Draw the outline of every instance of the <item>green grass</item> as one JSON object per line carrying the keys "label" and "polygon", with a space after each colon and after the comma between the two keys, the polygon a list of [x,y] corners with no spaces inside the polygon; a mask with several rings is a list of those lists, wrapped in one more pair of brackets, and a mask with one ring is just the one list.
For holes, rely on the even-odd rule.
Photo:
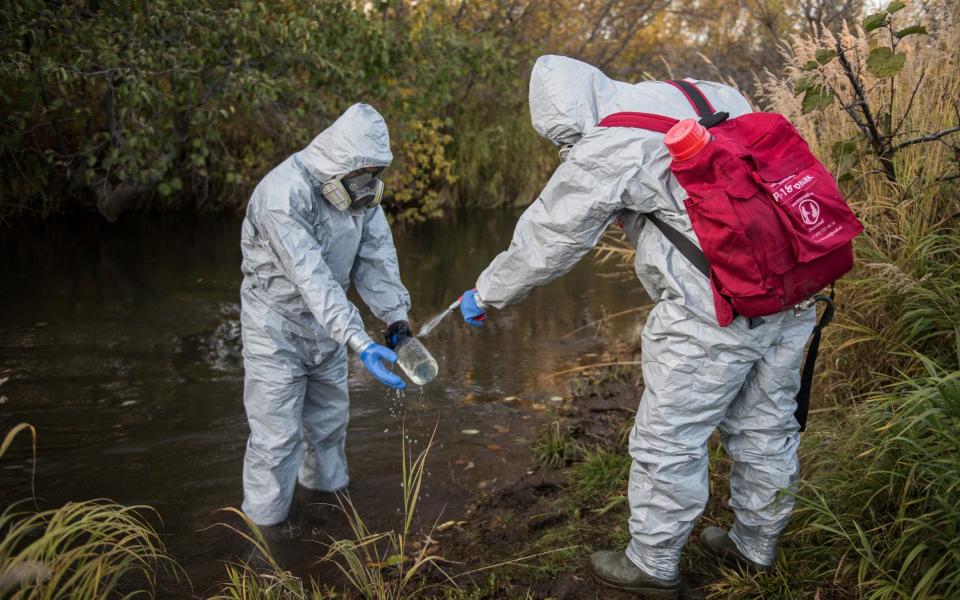
{"label": "green grass", "polygon": [[439,587],[423,577],[427,568],[433,567],[444,576],[451,590],[458,586],[442,568],[443,558],[435,553],[428,534],[420,540],[412,528],[422,487],[426,461],[435,440],[432,435],[422,451],[414,456],[407,442],[403,441],[401,455],[403,496],[403,508],[397,529],[385,532],[372,532],[348,495],[338,495],[338,503],[352,530],[352,537],[331,540],[322,559],[336,566],[347,582],[347,589],[339,595],[311,579],[305,581],[284,570],[272,555],[258,527],[241,512],[232,508],[224,509],[240,517],[248,531],[225,525],[248,540],[265,563],[265,569],[257,569],[246,562],[227,566],[227,582],[222,585],[217,600],[322,600],[339,597],[357,597],[369,600],[396,600],[421,597],[427,591]]}
{"label": "green grass", "polygon": [[946,599],[960,597],[960,392],[960,371],[945,372],[930,361],[928,376],[901,382],[862,401],[839,424],[813,435],[805,445],[806,477],[799,492],[797,509],[792,524],[782,539],[778,568],[772,576],[749,577],[733,573],[709,587],[712,598],[776,598],[813,597],[862,598],[866,600]]}
{"label": "green grass", "polygon": [[544,467],[553,469],[568,466],[579,458],[581,451],[579,446],[569,432],[564,430],[559,422],[555,421],[537,438],[532,447],[535,462]]}
{"label": "green grass", "polygon": [[[0,595],[11,600],[102,599],[142,595],[155,588],[157,572],[167,572],[177,578],[182,572],[167,553],[159,535],[146,517],[155,511],[145,506],[126,507],[106,500],[70,502],[59,508],[39,511],[31,499],[7,506],[0,515]],[[20,424],[8,432],[0,446],[0,459],[18,434],[28,430],[32,435],[34,452],[36,447],[36,432],[31,425]]]}
{"label": "green grass", "polygon": [[616,450],[594,449],[586,451],[583,461],[573,467],[570,480],[570,492],[572,500],[584,507],[597,508],[605,508],[612,499],[622,498],[626,490],[631,462],[631,458],[624,448]]}

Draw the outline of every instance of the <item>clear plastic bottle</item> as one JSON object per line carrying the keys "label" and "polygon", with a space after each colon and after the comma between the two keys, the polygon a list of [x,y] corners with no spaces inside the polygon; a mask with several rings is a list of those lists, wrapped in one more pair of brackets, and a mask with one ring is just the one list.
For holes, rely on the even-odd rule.
{"label": "clear plastic bottle", "polygon": [[398,357],[397,363],[414,383],[422,386],[432,381],[438,373],[438,364],[424,345],[415,337],[404,337],[397,344],[395,351]]}

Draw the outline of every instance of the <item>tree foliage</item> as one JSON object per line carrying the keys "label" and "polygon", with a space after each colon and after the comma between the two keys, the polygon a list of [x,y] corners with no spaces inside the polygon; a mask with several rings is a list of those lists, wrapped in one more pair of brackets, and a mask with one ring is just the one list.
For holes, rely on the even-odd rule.
{"label": "tree foliage", "polygon": [[[242,207],[253,186],[274,164],[309,141],[347,106],[360,100],[375,105],[388,119],[397,160],[388,173],[388,208],[401,222],[441,215],[444,205],[528,202],[556,160],[529,127],[525,85],[535,56],[553,52],[583,59],[624,80],[690,76],[730,79],[746,89],[757,72],[780,65],[779,44],[817,22],[838,23],[859,11],[860,1],[825,3],[818,0],[748,0],[739,12],[716,0],[476,0],[397,0],[316,2],[228,0],[66,0],[60,3],[23,0],[5,3],[0,16],[0,156],[8,175],[0,180],[0,216],[38,216],[95,209],[111,220],[128,208],[204,210]],[[906,28],[897,35],[921,33]]]}

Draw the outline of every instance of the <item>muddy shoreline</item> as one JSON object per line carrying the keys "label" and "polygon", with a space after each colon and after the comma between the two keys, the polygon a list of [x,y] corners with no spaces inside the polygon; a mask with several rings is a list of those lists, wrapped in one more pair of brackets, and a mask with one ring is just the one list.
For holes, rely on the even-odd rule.
{"label": "muddy shoreline", "polygon": [[[626,485],[629,463],[626,444],[643,388],[640,367],[633,364],[585,371],[568,381],[569,392],[531,446],[528,469],[516,479],[499,482],[467,506],[461,526],[432,534],[439,545],[439,553],[454,565],[448,570],[472,598],[519,598],[568,600],[593,598],[624,599],[637,596],[608,589],[593,581],[586,568],[586,559],[593,550],[623,548],[628,541]],[[711,443],[711,499],[686,548],[683,561],[684,599],[705,599],[707,583],[722,579],[721,568],[703,557],[698,548],[698,533],[705,525],[728,524],[732,518],[727,507],[726,474],[729,465],[714,439]],[[607,354],[609,362],[634,362],[636,358],[632,349],[620,348]]]}

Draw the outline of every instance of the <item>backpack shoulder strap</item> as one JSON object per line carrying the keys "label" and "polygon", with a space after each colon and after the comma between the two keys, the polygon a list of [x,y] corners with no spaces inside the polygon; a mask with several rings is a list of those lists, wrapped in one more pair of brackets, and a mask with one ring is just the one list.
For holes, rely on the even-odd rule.
{"label": "backpack shoulder strap", "polygon": [[609,115],[603,118],[598,124],[598,126],[605,127],[626,127],[643,129],[660,133],[666,133],[674,125],[678,123],[678,119],[650,113],[634,112],[617,112]]}
{"label": "backpack shoulder strap", "polygon": [[814,305],[819,302],[825,303],[825,310],[815,328],[807,350],[807,354],[803,367],[800,388],[796,397],[797,407],[795,411],[795,417],[800,425],[800,432],[805,431],[807,422],[810,396],[815,365],[817,358],[823,328],[830,323],[834,315],[835,308],[833,300],[835,295],[832,285],[830,296],[818,295],[813,296]]}
{"label": "backpack shoulder strap", "polygon": [[710,280],[710,267],[707,259],[703,251],[691,240],[681,232],[660,219],[655,213],[647,213],[643,215],[659,229],[666,239],[699,271]]}
{"label": "backpack shoulder strap", "polygon": [[713,114],[717,112],[709,101],[696,85],[685,80],[669,80],[664,82],[675,87],[681,91],[696,111],[699,116],[702,117]]}
{"label": "backpack shoulder strap", "polygon": [[[683,233],[664,222],[653,213],[648,213],[644,215],[664,235],[696,269],[709,279],[710,275],[710,268],[705,255],[699,247]],[[633,112],[620,112],[609,115],[600,121],[599,126],[604,127],[622,127],[637,128],[661,133],[665,133],[679,121],[673,118],[649,113]]]}
{"label": "backpack shoulder strap", "polygon": [[675,87],[681,91],[693,107],[700,117],[700,124],[708,128],[716,125],[726,120],[730,115],[726,112],[718,112],[709,101],[699,88],[694,84],[685,80],[671,80],[663,82]]}

